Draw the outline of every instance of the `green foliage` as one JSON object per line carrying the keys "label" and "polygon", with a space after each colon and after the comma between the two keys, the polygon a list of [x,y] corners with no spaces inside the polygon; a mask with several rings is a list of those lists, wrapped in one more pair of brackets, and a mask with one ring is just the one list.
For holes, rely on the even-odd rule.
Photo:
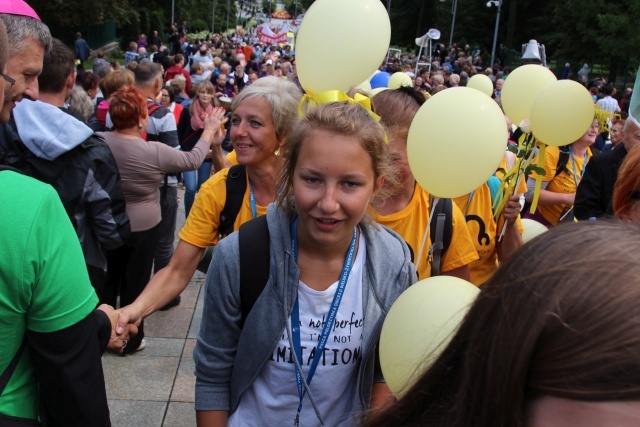
{"label": "green foliage", "polygon": [[190,25],[190,31],[191,33],[195,32],[199,32],[207,30],[210,30],[210,22],[208,23],[202,19],[195,19]]}
{"label": "green foliage", "polygon": [[39,15],[43,22],[50,26],[63,27],[71,27],[82,28],[87,25],[101,23],[105,20],[110,19],[125,24],[138,19],[138,14],[135,8],[128,0],[111,0],[107,1],[99,0],[30,0],[29,3]]}

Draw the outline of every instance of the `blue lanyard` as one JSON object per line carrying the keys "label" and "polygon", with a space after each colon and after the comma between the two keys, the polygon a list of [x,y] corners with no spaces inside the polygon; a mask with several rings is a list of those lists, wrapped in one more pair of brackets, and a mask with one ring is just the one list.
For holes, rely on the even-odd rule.
{"label": "blue lanyard", "polygon": [[[574,179],[575,185],[576,183],[576,187],[578,186],[580,181],[578,179],[577,174],[577,170],[576,166],[573,152],[572,147],[569,147],[571,160],[572,164]],[[581,179],[584,173],[584,171],[586,167],[588,158],[587,153],[587,151],[585,151],[584,155],[582,171],[581,170],[580,179]]]}
{"label": "blue lanyard", "polygon": [[252,217],[256,219],[257,215],[256,201],[253,189],[251,184],[249,181],[250,195],[250,204],[252,213]]}
{"label": "blue lanyard", "polygon": [[[325,347],[327,341],[335,320],[352,266],[356,247],[357,237],[357,228],[354,228],[353,235],[343,266],[340,276],[337,289],[330,307],[327,319],[323,328],[307,378],[307,384],[310,385],[316,369]],[[302,351],[300,333],[299,306],[297,295],[291,315],[291,324],[292,334],[295,356],[302,367]],[[294,421],[294,425],[298,427],[299,417],[306,392],[303,386],[300,372],[294,366],[299,397],[300,401]],[[297,241],[297,228],[298,218],[296,218],[291,226],[292,246],[292,250],[296,263],[298,262]]]}

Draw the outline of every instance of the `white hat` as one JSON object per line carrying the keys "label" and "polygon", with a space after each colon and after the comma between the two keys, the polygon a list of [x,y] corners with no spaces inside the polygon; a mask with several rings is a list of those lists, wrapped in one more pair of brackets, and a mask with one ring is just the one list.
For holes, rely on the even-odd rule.
{"label": "white hat", "polygon": [[269,60],[266,60],[265,64],[268,65],[273,65],[273,61],[271,59],[267,59]]}

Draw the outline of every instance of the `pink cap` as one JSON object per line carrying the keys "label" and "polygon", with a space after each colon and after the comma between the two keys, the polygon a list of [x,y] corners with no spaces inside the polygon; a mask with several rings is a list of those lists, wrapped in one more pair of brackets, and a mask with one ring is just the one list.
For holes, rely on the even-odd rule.
{"label": "pink cap", "polygon": [[41,22],[41,20],[35,11],[23,0],[0,0],[0,14],[4,14],[19,15],[33,18]]}

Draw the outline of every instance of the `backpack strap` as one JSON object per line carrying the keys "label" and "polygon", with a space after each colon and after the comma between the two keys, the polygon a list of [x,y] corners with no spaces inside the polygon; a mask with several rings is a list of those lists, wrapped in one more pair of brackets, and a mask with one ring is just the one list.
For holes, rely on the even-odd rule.
{"label": "backpack strap", "polygon": [[[448,198],[441,198],[436,205],[430,225],[430,235],[432,236],[431,257],[431,278],[440,275],[441,271],[441,259],[448,249],[450,245],[452,237],[452,200]],[[431,204],[435,199],[431,197]]]}
{"label": "backpack strap", "polygon": [[269,278],[270,264],[270,239],[266,215],[256,218],[243,224],[239,230],[240,284],[240,291],[242,322],[243,323],[260,295],[264,289]]}
{"label": "backpack strap", "polygon": [[558,176],[558,175],[564,171],[568,173],[569,173],[568,169],[566,167],[567,164],[570,156],[570,150],[569,146],[561,146],[563,147],[558,147],[560,148],[560,152],[558,161],[554,177]]}
{"label": "backpack strap", "polygon": [[[149,119],[153,113],[157,110],[162,107],[162,105],[152,101],[148,101],[147,103],[148,115]],[[142,138],[146,141],[148,141],[148,137],[147,130],[145,129],[142,134]],[[166,184],[166,174],[165,176],[165,186]]]}
{"label": "backpack strap", "polygon": [[13,358],[0,377],[0,394],[1,396],[18,364],[25,349],[27,344],[26,337],[22,342],[16,353]]}
{"label": "backpack strap", "polygon": [[220,224],[218,229],[220,236],[225,237],[233,232],[233,226],[242,204],[247,185],[246,178],[246,169],[244,165],[234,165],[229,170],[226,182],[226,198],[224,207],[220,215]]}

